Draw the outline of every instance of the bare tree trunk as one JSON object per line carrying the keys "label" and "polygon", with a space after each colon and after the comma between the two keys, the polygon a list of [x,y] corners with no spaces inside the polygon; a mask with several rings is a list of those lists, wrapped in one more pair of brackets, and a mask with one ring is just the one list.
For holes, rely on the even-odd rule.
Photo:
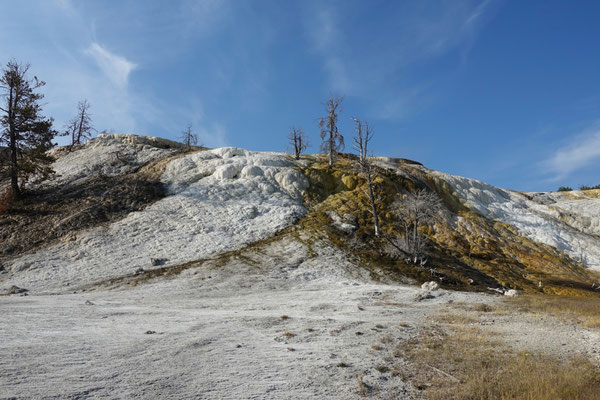
{"label": "bare tree trunk", "polygon": [[329,143],[329,165],[331,168],[334,164],[334,157],[335,141],[332,129],[330,132]]}
{"label": "bare tree trunk", "polygon": [[13,88],[10,88],[8,109],[9,131],[10,142],[9,146],[11,155],[10,174],[11,180],[11,188],[15,197],[18,197],[20,194],[20,189],[18,183],[18,177],[17,170],[18,172],[17,155],[17,136],[14,118],[14,108],[15,98],[16,94],[14,93]]}
{"label": "bare tree trunk", "polygon": [[371,204],[374,221],[375,235],[376,237],[380,237],[380,231],[378,215],[376,206],[375,197],[373,189],[371,173],[369,172],[367,175],[367,181],[369,193],[369,196]]}
{"label": "bare tree trunk", "polygon": [[79,124],[77,132],[77,144],[81,144],[82,131],[83,127],[84,120],[85,116],[85,109],[83,109],[81,113],[80,118]]}

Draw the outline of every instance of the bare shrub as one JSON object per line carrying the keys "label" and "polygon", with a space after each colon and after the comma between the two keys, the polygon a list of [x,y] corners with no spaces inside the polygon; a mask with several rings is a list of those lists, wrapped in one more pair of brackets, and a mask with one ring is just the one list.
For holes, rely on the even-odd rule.
{"label": "bare shrub", "polygon": [[344,140],[343,135],[339,133],[337,124],[339,114],[342,109],[341,104],[344,98],[335,96],[331,96],[329,100],[325,103],[328,115],[319,119],[320,136],[323,141],[321,145],[322,151],[328,154],[329,161],[329,165],[333,167],[338,152],[344,148]]}
{"label": "bare shrub", "polygon": [[296,161],[300,159],[300,155],[309,147],[309,142],[301,128],[292,127],[290,129],[289,142],[293,147]]}
{"label": "bare shrub", "polygon": [[435,192],[422,189],[415,192],[408,193],[400,198],[393,204],[392,208],[397,217],[403,235],[400,237],[388,237],[387,240],[391,247],[390,252],[399,252],[407,256],[405,261],[424,266],[428,259],[429,241],[427,237],[424,233],[425,228],[431,228],[434,224],[438,216],[442,209],[442,204],[441,200]]}

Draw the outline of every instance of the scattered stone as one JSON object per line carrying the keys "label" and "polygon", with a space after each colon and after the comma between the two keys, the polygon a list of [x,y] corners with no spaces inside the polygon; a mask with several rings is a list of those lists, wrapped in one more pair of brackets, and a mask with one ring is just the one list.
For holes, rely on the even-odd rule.
{"label": "scattered stone", "polygon": [[414,300],[419,302],[425,300],[430,299],[434,299],[435,297],[432,293],[428,292],[421,292],[423,293],[419,293],[415,296]]}
{"label": "scattered stone", "polygon": [[329,211],[324,213],[332,219],[331,227],[332,226],[344,233],[348,234],[352,234],[358,227],[354,224],[348,223],[334,211]]}
{"label": "scattered stone", "polygon": [[344,214],[342,218],[344,222],[351,225],[356,226],[358,225],[358,219],[355,215],[346,213],[347,214]]}
{"label": "scattered stone", "polygon": [[519,295],[519,292],[517,290],[513,289],[510,289],[504,292],[505,297],[506,296],[511,297],[515,297]]}
{"label": "scattered stone", "polygon": [[242,346],[243,345],[239,344],[235,347],[238,348],[242,348]]}
{"label": "scattered stone", "polygon": [[150,261],[152,266],[157,266],[164,265],[164,264],[167,260],[168,259],[160,258],[151,258]]}
{"label": "scattered stone", "polygon": [[498,292],[496,293],[504,294],[505,292],[506,291],[500,288],[494,288],[488,287],[487,289],[491,291]]}
{"label": "scattered stone", "polygon": [[157,331],[149,330],[144,333],[148,335],[149,335],[157,333],[155,332]]}
{"label": "scattered stone", "polygon": [[85,305],[94,305],[94,303],[89,300],[86,300]]}
{"label": "scattered stone", "polygon": [[428,291],[435,291],[439,289],[439,285],[437,282],[433,281],[428,281],[430,282],[426,282],[421,285],[421,289]]}
{"label": "scattered stone", "polygon": [[134,275],[139,275],[144,273],[145,272],[144,268],[141,267],[139,268],[134,271]]}
{"label": "scattered stone", "polygon": [[11,295],[15,294],[19,294],[28,292],[28,290],[23,288],[18,288],[20,287],[14,285],[10,287],[7,293],[7,294]]}

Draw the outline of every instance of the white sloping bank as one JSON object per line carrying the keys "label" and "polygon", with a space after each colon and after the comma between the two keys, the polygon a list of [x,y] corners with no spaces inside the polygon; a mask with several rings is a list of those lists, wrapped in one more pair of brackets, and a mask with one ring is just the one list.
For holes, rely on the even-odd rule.
{"label": "white sloping bank", "polygon": [[20,257],[9,264],[11,275],[2,285],[15,285],[35,291],[61,290],[133,272],[140,268],[150,269],[150,258],[166,259],[166,265],[172,265],[221,253],[270,236],[293,223],[307,211],[302,205],[301,193],[309,186],[306,178],[293,168],[293,164],[280,154],[252,152],[235,148],[222,148],[192,154],[169,163],[161,179],[168,187],[169,195],[140,212],[131,213],[124,219],[105,227],[96,228],[79,234],[75,241],[59,244],[38,252]]}
{"label": "white sloping bank", "polygon": [[[476,211],[489,218],[498,220],[514,226],[520,234],[532,240],[552,246],[564,252],[593,269],[600,270],[600,241],[597,236],[599,232],[598,225],[600,218],[600,199],[588,198],[583,198],[579,200],[570,200],[563,194],[537,194],[532,198],[540,200],[536,201],[529,200],[525,195],[497,188],[479,181],[429,170],[447,182],[454,190],[455,195],[460,199],[465,206]],[[570,218],[561,220],[561,215],[566,212],[570,213]]]}
{"label": "white sloping bank", "polygon": [[[92,175],[99,174],[109,176],[116,176],[131,173],[141,166],[155,159],[163,157],[177,149],[181,149],[183,144],[162,138],[129,134],[101,134],[85,143],[81,149],[70,152],[59,157],[53,165],[56,174],[55,181],[62,183],[73,182],[81,178],[85,179]],[[57,149],[64,153],[64,148]]]}

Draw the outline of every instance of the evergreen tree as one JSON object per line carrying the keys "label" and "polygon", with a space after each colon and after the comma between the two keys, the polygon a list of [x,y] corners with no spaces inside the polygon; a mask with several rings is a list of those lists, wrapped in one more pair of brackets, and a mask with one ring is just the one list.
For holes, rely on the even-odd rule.
{"label": "evergreen tree", "polygon": [[51,141],[58,133],[52,129],[53,118],[44,118],[41,114],[42,108],[39,102],[44,96],[36,91],[46,83],[35,77],[31,80],[26,77],[31,65],[9,61],[0,76],[0,95],[4,100],[0,106],[1,115],[0,120],[0,142],[8,145],[10,156],[8,167],[13,194],[18,197],[21,193],[23,184],[33,177],[44,179],[53,172],[50,166],[52,158],[45,153],[55,145]]}

